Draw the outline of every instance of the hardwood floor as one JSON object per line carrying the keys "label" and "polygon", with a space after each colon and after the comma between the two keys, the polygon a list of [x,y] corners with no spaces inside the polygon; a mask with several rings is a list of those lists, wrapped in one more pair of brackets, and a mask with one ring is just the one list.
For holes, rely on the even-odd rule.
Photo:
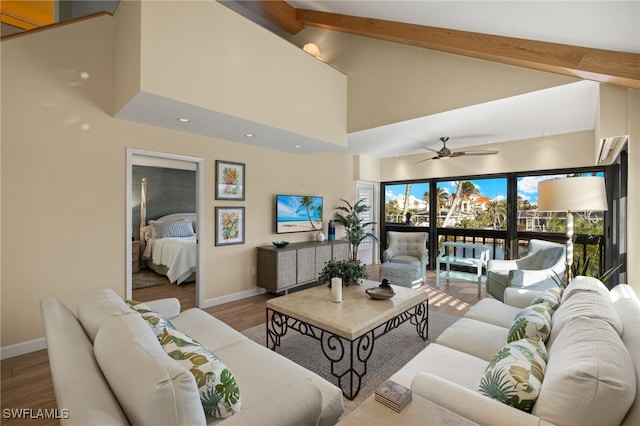
{"label": "hardwood floor", "polygon": [[[58,420],[39,418],[22,419],[10,418],[8,410],[15,409],[32,409],[24,414],[35,416],[39,410],[52,410],[57,408],[55,399],[46,350],[43,350],[1,361],[1,376],[0,403],[3,413],[1,423],[8,425],[24,424],[53,425],[59,424]],[[476,285],[472,283],[442,281],[440,290],[435,288],[435,272],[429,271],[427,275],[427,284],[420,289],[429,294],[430,312],[437,312],[460,317],[479,300]],[[220,319],[240,331],[265,322],[265,304],[268,299],[276,296],[267,293],[204,309],[209,313]],[[133,296],[135,300],[145,301],[168,297],[175,297],[179,299],[183,310],[195,306],[195,283],[179,285],[166,285],[135,290]],[[378,280],[378,264],[368,267],[369,280]],[[487,295],[483,286],[482,297],[492,297]]]}

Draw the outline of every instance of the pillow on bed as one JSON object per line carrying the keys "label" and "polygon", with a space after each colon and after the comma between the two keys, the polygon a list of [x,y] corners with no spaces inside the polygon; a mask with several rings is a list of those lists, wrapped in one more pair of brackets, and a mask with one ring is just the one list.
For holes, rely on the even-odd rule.
{"label": "pillow on bed", "polygon": [[158,238],[168,238],[189,237],[195,235],[191,221],[185,220],[186,221],[165,222],[151,221],[149,222],[153,228]]}
{"label": "pillow on bed", "polygon": [[166,222],[183,221],[187,220],[192,221],[196,221],[196,214],[194,213],[172,213],[174,214],[169,214],[155,219],[156,221],[161,222]]}

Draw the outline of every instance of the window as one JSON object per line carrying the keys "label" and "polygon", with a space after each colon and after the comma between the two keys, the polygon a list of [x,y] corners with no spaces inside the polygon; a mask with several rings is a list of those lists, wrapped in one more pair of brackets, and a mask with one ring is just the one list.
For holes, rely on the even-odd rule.
{"label": "window", "polygon": [[[552,179],[578,176],[578,174],[562,175],[555,174],[553,175],[546,175],[519,177],[517,180],[517,223],[519,231],[524,231],[558,233],[566,234],[566,214],[562,212],[540,212],[537,210],[538,190],[538,183],[545,180]],[[604,223],[604,217],[603,212],[573,212],[574,222],[574,234],[595,235],[603,235]],[[592,174],[601,177],[605,176],[603,172],[595,172]]]}
{"label": "window", "polygon": [[385,222],[390,223],[398,223],[407,224],[415,226],[429,226],[429,182],[416,182],[418,183],[394,184],[385,186]]}
{"label": "window", "polygon": [[[564,236],[566,232],[566,212],[539,212],[537,208],[538,198],[538,183],[543,180],[579,176],[580,174],[554,174],[552,175],[544,175],[517,177],[517,224],[518,232],[529,232],[554,234]],[[596,276],[603,266],[604,230],[604,212],[582,211],[572,212],[574,225],[573,234],[574,242],[573,275],[584,275],[588,274]],[[590,172],[581,174],[604,177],[604,172]]]}
{"label": "window", "polygon": [[489,179],[478,179],[437,182],[437,189],[438,193],[437,198],[438,227],[473,229],[483,229],[504,230],[507,226],[507,178],[491,178]]}

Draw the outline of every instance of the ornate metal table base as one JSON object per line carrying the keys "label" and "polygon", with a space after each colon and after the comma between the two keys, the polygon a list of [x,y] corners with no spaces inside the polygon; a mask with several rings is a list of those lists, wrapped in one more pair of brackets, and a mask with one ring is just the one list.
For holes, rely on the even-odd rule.
{"label": "ornate metal table base", "polygon": [[350,340],[271,309],[267,307],[266,316],[266,346],[275,351],[277,346],[280,346],[281,338],[291,329],[320,341],[322,350],[324,354],[331,364],[331,374],[338,379],[338,385],[347,399],[352,400],[359,394],[362,378],[367,374],[367,362],[372,354],[375,340],[409,320],[415,327],[417,332],[424,340],[428,340],[428,301],[424,301],[373,329],[354,340]]}

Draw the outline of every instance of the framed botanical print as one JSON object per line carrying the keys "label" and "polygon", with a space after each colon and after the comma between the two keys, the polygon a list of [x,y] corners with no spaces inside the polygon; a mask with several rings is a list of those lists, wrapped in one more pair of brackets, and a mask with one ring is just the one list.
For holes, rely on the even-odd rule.
{"label": "framed botanical print", "polygon": [[216,160],[216,173],[215,196],[215,200],[245,200],[245,164]]}
{"label": "framed botanical print", "polygon": [[215,246],[221,245],[244,244],[245,242],[245,207],[215,207],[216,229]]}

